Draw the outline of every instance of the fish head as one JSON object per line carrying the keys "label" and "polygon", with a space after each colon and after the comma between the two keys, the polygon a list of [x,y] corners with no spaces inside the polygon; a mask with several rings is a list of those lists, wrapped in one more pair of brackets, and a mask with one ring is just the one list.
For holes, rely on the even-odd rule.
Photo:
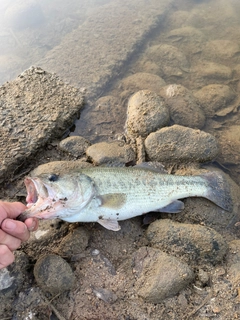
{"label": "fish head", "polygon": [[53,173],[49,174],[45,174],[35,177],[26,177],[24,181],[27,191],[27,195],[26,200],[28,209],[20,215],[22,220],[31,217],[36,217],[40,219],[48,219],[59,218],[64,220],[64,218],[74,215],[87,205],[94,195],[94,184],[90,177],[81,173],[70,175],[72,174],[59,175]]}

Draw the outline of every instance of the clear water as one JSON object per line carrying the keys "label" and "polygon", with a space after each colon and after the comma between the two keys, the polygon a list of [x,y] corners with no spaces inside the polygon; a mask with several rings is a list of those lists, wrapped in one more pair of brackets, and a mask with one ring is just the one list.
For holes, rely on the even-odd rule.
{"label": "clear water", "polygon": [[[239,183],[240,164],[240,120],[239,116],[240,108],[239,94],[240,84],[240,2],[236,0],[186,0],[173,2],[170,10],[155,29],[142,42],[135,54],[129,57],[119,73],[107,82],[107,86],[95,95],[90,96],[80,118],[76,123],[73,135],[82,135],[93,142],[114,139],[122,134],[126,115],[127,101],[131,92],[124,85],[121,79],[138,72],[146,72],[156,74],[164,79],[167,84],[177,83],[183,85],[194,93],[204,86],[211,84],[220,84],[229,86],[234,94],[234,98],[224,101],[212,113],[208,112],[207,121],[203,129],[215,135],[221,143],[222,153],[217,160]],[[142,1],[146,8],[145,15],[140,16],[135,7],[137,0],[123,2],[111,0],[71,0],[67,1],[57,0],[50,1],[46,0],[1,0],[0,5],[0,84],[13,79],[24,70],[32,65],[36,65],[57,48],[60,53],[61,44],[65,43],[83,27],[100,12],[106,12],[106,18],[103,22],[102,28],[112,21],[108,14],[108,6],[116,3],[115,9],[124,13],[125,7],[132,10],[135,17],[134,25],[140,25],[144,19],[149,19],[149,11],[153,2],[149,0]],[[166,60],[154,61],[148,56],[149,48],[160,44],[167,44],[173,46],[183,53],[189,64],[188,68],[180,67],[177,72],[171,69],[163,68]],[[81,74],[82,66],[77,64],[79,51],[72,51],[72,59],[75,71],[71,69],[71,63],[66,67],[63,60],[64,52],[60,60],[55,61],[56,71],[53,64],[51,72],[61,72],[60,76],[75,86],[81,86],[81,81],[76,81],[76,73]],[[211,61],[223,67],[214,72],[218,75],[214,79],[206,73],[201,77],[201,67],[207,61]],[[87,39],[99,39],[99,25],[89,30],[83,45],[87,46]],[[90,75],[92,71],[91,67],[97,71],[93,78],[94,83],[98,82],[97,70],[105,66],[96,66],[92,60],[87,61]],[[73,44],[80,49],[83,44],[80,39]],[[111,101],[102,97],[112,95]],[[89,53],[93,53],[93,47],[88,47]],[[123,49],[126,42],[121,39]],[[94,48],[98,59],[98,49]],[[228,76],[226,70],[230,70]]]}

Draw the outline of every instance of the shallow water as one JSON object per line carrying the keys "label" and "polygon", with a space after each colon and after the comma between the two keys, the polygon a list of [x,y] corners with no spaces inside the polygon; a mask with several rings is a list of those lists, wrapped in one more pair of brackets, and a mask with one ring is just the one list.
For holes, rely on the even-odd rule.
{"label": "shallow water", "polygon": [[[79,119],[75,124],[73,135],[82,135],[92,142],[121,138],[124,131],[128,98],[136,91],[142,89],[154,90],[149,83],[148,88],[140,75],[134,84],[125,80],[128,76],[141,72],[158,75],[168,84],[181,84],[198,97],[198,102],[206,115],[205,125],[202,129],[215,135],[220,142],[222,153],[216,160],[218,165],[231,174],[235,181],[240,182],[239,174],[240,144],[239,94],[240,84],[240,2],[235,0],[173,1],[171,7],[158,22],[152,21],[153,27],[147,31],[145,20],[154,19],[150,12],[157,1],[141,1],[146,10],[144,16],[138,8],[139,1],[96,0],[64,1],[2,0],[0,6],[0,83],[11,80],[31,65],[40,65],[50,72],[56,72],[60,77],[74,85],[87,88],[87,103]],[[122,38],[114,31],[113,24],[121,26],[122,18],[134,17],[133,25],[143,29],[139,39],[131,48],[135,36],[129,31],[129,40],[123,29]],[[223,85],[227,87],[218,88],[214,94],[215,87],[210,87],[206,94],[198,90],[208,85]],[[66,61],[66,50],[68,46],[72,48],[70,57]],[[105,57],[104,45],[108,46],[109,57]],[[160,45],[172,46],[159,50],[153,50]],[[119,14],[111,18],[110,12],[116,12]],[[120,41],[122,51],[116,46]],[[105,19],[96,20],[101,14]]]}

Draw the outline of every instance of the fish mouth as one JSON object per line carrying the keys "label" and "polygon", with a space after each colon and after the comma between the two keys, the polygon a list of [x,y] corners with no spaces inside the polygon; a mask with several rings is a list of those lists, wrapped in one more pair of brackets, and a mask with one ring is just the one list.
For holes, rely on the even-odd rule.
{"label": "fish mouth", "polygon": [[27,193],[26,199],[27,205],[27,209],[17,217],[17,220],[24,221],[30,217],[35,217],[39,219],[51,219],[56,217],[56,211],[57,203],[55,194],[50,186],[44,183],[38,178],[27,177],[24,181],[26,187]]}

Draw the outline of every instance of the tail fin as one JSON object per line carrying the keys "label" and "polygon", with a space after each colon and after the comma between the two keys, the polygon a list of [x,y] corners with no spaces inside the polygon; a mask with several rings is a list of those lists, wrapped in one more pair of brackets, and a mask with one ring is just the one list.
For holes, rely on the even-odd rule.
{"label": "tail fin", "polygon": [[230,189],[229,185],[225,177],[218,172],[214,171],[215,172],[209,172],[203,175],[203,176],[206,180],[208,183],[209,187],[209,191],[207,195],[206,194],[206,198],[213,202],[220,207],[225,210],[230,212],[233,210],[233,206]]}

